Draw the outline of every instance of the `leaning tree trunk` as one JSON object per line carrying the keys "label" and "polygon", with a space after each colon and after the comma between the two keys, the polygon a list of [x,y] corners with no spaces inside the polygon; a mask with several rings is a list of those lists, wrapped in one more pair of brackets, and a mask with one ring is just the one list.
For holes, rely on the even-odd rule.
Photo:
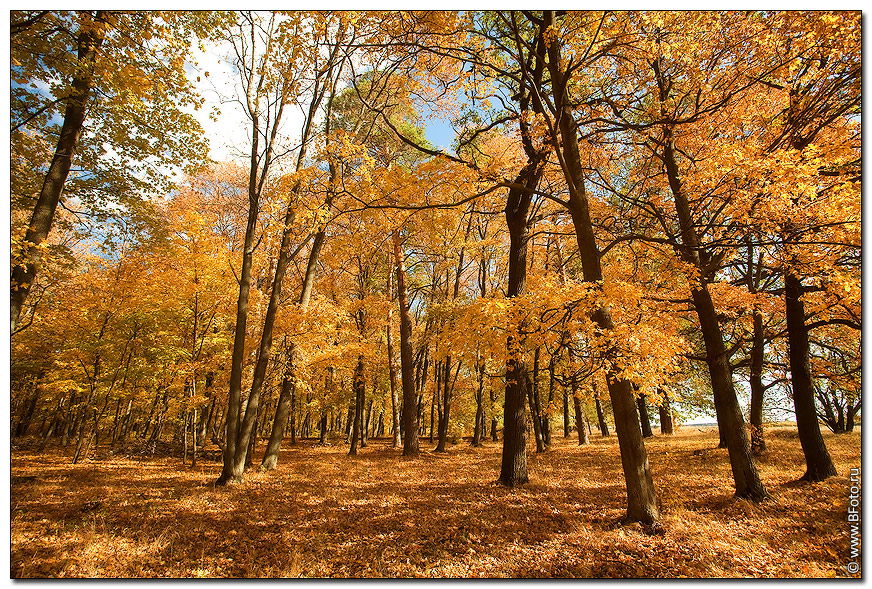
{"label": "leaning tree trunk", "polygon": [[[692,299],[700,324],[710,376],[721,441],[727,445],[737,496],[756,501],[765,499],[768,495],[755,466],[746,429],[732,379],[732,371],[715,307],[710,294],[705,276],[705,265],[700,243],[693,220],[691,206],[684,191],[677,161],[672,128],[667,126],[663,128],[662,159],[667,178],[673,198],[673,203],[679,224],[681,244],[677,250],[682,259],[699,269],[700,274],[691,290]],[[668,88],[658,74],[661,87],[661,101],[668,98]],[[659,73],[659,62],[654,62],[655,73]]]}
{"label": "leaning tree trunk", "polygon": [[[24,238],[24,248],[15,261],[11,276],[11,329],[14,334],[18,326],[21,312],[37,274],[41,250],[40,246],[47,238],[71,167],[72,161],[84,124],[87,105],[92,88],[94,68],[98,52],[103,42],[104,28],[83,18],[77,40],[77,72],[72,81],[70,91],[66,98],[63,121],[53,157],[47,171]],[[102,12],[98,11],[93,21],[102,20]]]}
{"label": "leaning tree trunk", "polygon": [[283,435],[283,429],[288,420],[291,409],[291,402],[294,395],[294,389],[296,385],[294,371],[294,343],[289,341],[286,336],[285,341],[285,367],[271,432],[260,468],[263,471],[276,469]]}
{"label": "leaning tree trunk", "polygon": [[603,410],[601,401],[598,394],[595,397],[595,407],[597,415],[598,422],[598,426],[600,430],[602,437],[609,437],[610,435],[607,422]]}
{"label": "leaning tree trunk", "polygon": [[719,431],[725,436],[736,490],[736,496],[756,501],[764,500],[768,495],[760,478],[752,457],[749,440],[733,383],[730,364],[712,299],[705,284],[692,289],[692,296],[699,319],[707,354],[707,360],[715,403],[719,419]]}
{"label": "leaning tree trunk", "polygon": [[785,302],[788,337],[788,351],[796,419],[800,442],[806,460],[806,472],[800,480],[820,481],[837,474],[836,470],[822,437],[815,407],[811,372],[809,365],[809,341],[805,318],[804,304],[802,300],[803,287],[799,278],[791,272],[786,272],[785,277]]}
{"label": "leaning tree trunk", "polygon": [[[560,43],[546,40],[544,32],[552,26],[555,15],[553,11],[545,11],[539,31],[539,42],[547,50],[553,100],[557,111],[557,127],[560,135],[553,137],[555,150],[561,154],[560,162],[569,191],[568,206],[572,219],[581,260],[583,278],[586,283],[601,284],[603,277],[600,256],[591,220],[573,110],[569,97],[569,81],[563,68]],[[607,373],[607,382],[614,415],[627,494],[627,509],[625,520],[653,524],[660,518],[654,485],[650,470],[631,383],[620,377],[612,370]],[[604,334],[614,330],[614,324],[609,309],[602,305],[591,313],[591,318]],[[605,354],[612,357],[617,350],[609,350]]]}

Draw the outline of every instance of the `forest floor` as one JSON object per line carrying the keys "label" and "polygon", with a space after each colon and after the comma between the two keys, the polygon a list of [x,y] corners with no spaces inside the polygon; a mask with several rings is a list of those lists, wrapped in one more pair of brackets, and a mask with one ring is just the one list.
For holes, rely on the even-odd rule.
{"label": "forest floor", "polygon": [[384,440],[374,440],[353,459],[343,444],[318,447],[311,440],[283,450],[278,470],[268,473],[251,472],[241,486],[214,487],[221,466],[216,462],[201,462],[195,469],[181,467],[180,458],[133,458],[106,455],[75,465],[60,452],[41,454],[13,447],[11,503],[11,573],[13,577],[803,577],[847,576],[844,567],[849,560],[849,530],[846,518],[850,467],[860,467],[860,433],[824,436],[840,475],[816,484],[795,483],[805,470],[795,427],[767,428],[768,451],[757,464],[773,499],[758,505],[734,499],[727,450],[716,449],[717,430],[686,425],[673,436],[658,436],[646,442],[662,510],[663,532],[649,536],[639,525],[619,526],[624,510],[625,493],[616,439],[593,436],[592,444],[581,447],[557,434],[551,452],[529,455],[530,484],[516,490],[497,486],[501,446],[493,441],[478,449],[461,442],[440,455],[426,450],[418,459],[405,459]]}

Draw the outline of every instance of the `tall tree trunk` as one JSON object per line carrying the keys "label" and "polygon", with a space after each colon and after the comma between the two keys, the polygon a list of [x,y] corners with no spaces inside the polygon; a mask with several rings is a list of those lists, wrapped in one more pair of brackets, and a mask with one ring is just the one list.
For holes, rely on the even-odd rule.
{"label": "tall tree trunk", "polygon": [[[544,11],[537,42],[547,50],[553,100],[556,110],[559,137],[553,137],[555,152],[561,154],[560,161],[569,191],[568,207],[572,218],[581,260],[584,281],[596,284],[603,280],[600,256],[590,216],[578,143],[577,131],[568,93],[569,82],[563,69],[560,42],[546,42],[545,32],[554,22],[554,11]],[[613,409],[627,493],[627,508],[625,520],[653,524],[659,519],[659,511],[636,407],[631,383],[611,371],[606,376]],[[604,306],[600,306],[590,316],[603,333],[613,330],[614,326],[610,311]]]}
{"label": "tall tree trunk", "polygon": [[536,453],[541,453],[545,452],[545,448],[542,431],[541,408],[539,403],[538,390],[539,359],[540,349],[536,348],[534,355],[534,359],[532,375],[532,384],[527,391],[528,402],[530,409],[531,418],[536,446]]}
{"label": "tall tree trunk", "polygon": [[362,425],[361,432],[361,443],[360,447],[363,448],[367,447],[368,443],[370,425],[372,418],[372,407],[373,401],[371,397],[366,405],[365,415],[365,419]]}
{"label": "tall tree trunk", "polygon": [[[524,357],[524,341],[510,335],[507,339],[507,356],[501,467],[499,483],[512,487],[528,483],[526,452],[526,424],[525,399],[530,385],[528,372]],[[528,150],[528,162],[521,170],[515,182],[517,186],[509,189],[505,214],[510,237],[507,298],[517,297],[525,292],[528,243],[529,235],[529,212],[533,192],[536,188],[542,175],[542,155],[534,155]]]}
{"label": "tall tree trunk", "polygon": [[573,399],[575,422],[578,438],[578,445],[585,445],[589,443],[589,431],[586,425],[586,421],[578,390],[578,383],[577,376],[573,374],[570,381],[571,389],[571,395]]}
{"label": "tall tree trunk", "polygon": [[[491,439],[494,443],[499,441],[498,434],[498,418],[495,412],[494,412],[491,418],[491,427],[490,431]],[[489,397],[492,407],[496,400],[496,392],[492,386],[489,390]]]}
{"label": "tall tree trunk", "polygon": [[296,385],[294,362],[294,343],[285,337],[284,343],[285,351],[285,364],[280,391],[270,435],[260,468],[263,471],[276,469],[283,435],[283,428],[288,419]]}
{"label": "tall tree trunk", "polygon": [[692,296],[700,321],[703,338],[706,348],[707,358],[715,404],[719,409],[719,431],[725,435],[737,496],[756,501],[765,499],[768,495],[758,473],[752,457],[749,440],[732,380],[731,368],[714,306],[707,288],[703,286],[692,289]]}
{"label": "tall tree trunk", "polygon": [[476,364],[477,380],[478,387],[475,395],[476,409],[472,445],[475,447],[481,446],[483,431],[485,426],[483,404],[484,406],[484,386],[485,364],[483,360],[479,357]]}
{"label": "tall tree trunk", "polygon": [[413,367],[413,357],[411,344],[412,330],[404,264],[400,244],[400,237],[398,232],[393,233],[393,246],[395,267],[397,282],[397,296],[400,318],[400,356],[403,416],[402,414],[404,436],[403,441],[403,456],[416,456],[419,452],[417,403]]}
{"label": "tall tree trunk", "polygon": [[800,278],[788,271],[785,275],[785,302],[788,337],[788,350],[794,405],[799,436],[806,463],[806,471],[801,480],[820,481],[837,474],[836,470],[822,437],[815,406],[811,371],[809,365],[809,341],[805,318],[804,304],[802,300],[803,288]]}
{"label": "tall tree trunk", "polygon": [[[706,352],[706,359],[709,370],[720,434],[727,446],[736,490],[736,496],[756,501],[765,499],[768,495],[756,469],[751,452],[749,440],[732,379],[732,372],[721,329],[708,287],[706,276],[710,262],[701,247],[692,216],[690,204],[683,189],[676,157],[672,128],[666,125],[663,130],[662,157],[664,168],[673,198],[673,203],[679,223],[681,246],[676,249],[683,261],[693,264],[700,272],[697,283],[691,286],[692,300],[699,319]],[[661,101],[668,99],[668,86],[659,73],[659,60],[652,63],[661,91]]]}
{"label": "tall tree trunk", "polygon": [[585,445],[589,443],[589,432],[586,426],[586,421],[581,401],[578,397],[573,394],[573,400],[576,426],[578,438],[578,445]]}
{"label": "tall tree trunk", "polygon": [[753,316],[753,327],[752,344],[750,356],[750,386],[751,392],[749,416],[749,420],[751,427],[751,447],[753,455],[760,455],[765,452],[766,446],[763,434],[763,409],[765,388],[763,382],[764,344],[763,317],[761,311],[755,310]]}
{"label": "tall tree trunk", "polygon": [[548,405],[542,416],[542,423],[543,441],[547,449],[551,446],[551,416],[550,412],[554,402],[555,382],[555,359],[553,356],[549,361],[549,366],[548,370],[549,374],[549,384]]}
{"label": "tall tree trunk", "polygon": [[253,121],[248,194],[249,204],[246,228],[243,244],[242,262],[239,274],[239,288],[229,384],[228,402],[224,443],[222,472],[216,482],[217,486],[241,481],[243,475],[242,466],[236,459],[238,434],[240,423],[242,378],[244,369],[245,351],[245,341],[247,329],[248,308],[251,285],[251,269],[255,244],[255,234],[259,208],[258,171],[260,128],[257,116]]}
{"label": "tall tree trunk", "polygon": [[355,408],[352,432],[351,446],[348,455],[357,455],[358,442],[361,438],[362,433],[364,405],[364,369],[363,356],[360,354],[354,373],[353,388],[355,396]]}
{"label": "tall tree trunk", "polygon": [[296,215],[292,195],[286,209],[281,243],[269,300],[266,311],[246,408],[237,432],[237,436],[233,470],[234,476],[240,476],[249,460],[247,454],[249,447],[249,439],[252,435],[258,414],[260,398],[266,375],[266,371],[271,352],[275,320],[281,300],[284,278],[288,268],[296,253],[291,253],[291,243],[293,236],[293,224]]}
{"label": "tall tree trunk", "polygon": [[[394,352],[391,321],[393,311],[389,308],[388,315],[388,321],[386,327],[386,332],[388,363],[389,381],[391,403],[392,447],[397,448],[401,446],[401,438],[399,408],[400,410],[397,387],[397,373]],[[390,278],[389,280],[389,292],[390,290]]]}
{"label": "tall tree trunk", "polygon": [[564,438],[569,438],[571,431],[569,409],[569,395],[568,391],[564,388],[562,397],[563,405],[563,420]]}
{"label": "tall tree trunk", "polygon": [[98,11],[93,19],[87,17],[82,19],[77,39],[77,72],[72,80],[69,94],[65,99],[63,122],[53,158],[47,171],[24,238],[24,249],[14,261],[11,276],[11,332],[15,332],[19,325],[20,314],[37,274],[41,249],[39,247],[47,238],[70,170],[74,154],[83,128],[88,100],[91,93],[95,65],[98,53],[103,42],[104,28],[95,21],[102,21],[102,12]]}

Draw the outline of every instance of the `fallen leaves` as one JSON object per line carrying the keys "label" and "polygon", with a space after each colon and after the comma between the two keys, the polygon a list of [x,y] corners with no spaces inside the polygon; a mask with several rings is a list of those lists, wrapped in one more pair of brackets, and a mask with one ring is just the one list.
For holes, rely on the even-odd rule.
{"label": "fallen leaves", "polygon": [[[663,513],[663,533],[651,536],[639,527],[615,525],[623,514],[625,499],[616,440],[596,438],[586,447],[556,436],[553,450],[530,458],[531,483],[515,491],[495,484],[501,447],[489,441],[482,449],[459,444],[440,457],[425,451],[418,460],[404,460],[382,440],[372,440],[356,459],[347,458],[343,446],[313,447],[311,441],[284,450],[277,471],[250,474],[244,484],[230,488],[212,487],[220,466],[209,462],[194,470],[181,468],[177,460],[110,457],[72,466],[64,456],[15,451],[12,462],[12,576],[17,577],[695,577],[844,577],[841,566],[848,552],[848,533],[844,518],[848,468],[858,463],[860,434],[824,435],[841,475],[818,484],[792,484],[801,475],[802,456],[797,440],[781,430],[767,430],[768,455],[760,464],[761,476],[776,498],[758,505],[734,499],[726,450],[715,450],[716,432],[688,428],[670,438],[658,436],[647,443]],[[694,451],[706,449],[706,460],[693,459]]]}

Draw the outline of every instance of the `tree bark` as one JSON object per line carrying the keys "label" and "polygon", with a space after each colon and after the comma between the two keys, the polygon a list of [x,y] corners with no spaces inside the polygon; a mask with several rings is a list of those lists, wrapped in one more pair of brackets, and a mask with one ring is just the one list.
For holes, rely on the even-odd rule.
{"label": "tree bark", "polygon": [[251,285],[251,269],[255,244],[255,233],[259,208],[258,171],[260,129],[257,117],[252,120],[252,141],[248,193],[249,207],[245,234],[243,242],[243,256],[239,276],[239,289],[229,385],[228,403],[224,444],[222,473],[216,481],[217,485],[240,482],[243,475],[242,466],[236,459],[238,434],[240,423],[242,378],[244,369],[245,349],[245,340],[247,328],[248,308]]}
{"label": "tree bark", "polygon": [[[600,256],[591,220],[574,118],[568,95],[569,82],[563,69],[560,42],[546,42],[545,33],[554,22],[554,11],[544,11],[537,41],[547,50],[555,117],[559,134],[552,138],[569,191],[568,207],[572,218],[581,260],[584,282],[599,283],[603,279]],[[655,524],[659,518],[659,511],[633,394],[631,383],[610,372],[606,377],[614,414],[627,493],[627,506],[626,521],[636,521],[646,524]],[[610,311],[604,305],[592,312],[591,318],[602,331],[611,331],[614,327]]]}
{"label": "tree bark", "polygon": [[400,244],[400,235],[396,230],[392,236],[395,268],[397,283],[397,296],[400,319],[400,359],[403,414],[402,416],[404,437],[403,442],[403,456],[417,456],[419,452],[417,402],[417,396],[415,388],[413,365],[413,356],[411,344],[412,329],[407,290],[405,269]]}
{"label": "tree bark", "polygon": [[815,407],[812,378],[809,362],[809,341],[805,318],[804,304],[802,300],[803,286],[799,278],[791,272],[786,272],[785,277],[785,302],[788,337],[788,350],[794,405],[799,436],[806,463],[806,471],[800,480],[821,481],[837,474],[836,470],[822,437]]}
{"label": "tree bark", "polygon": [[484,404],[484,386],[485,362],[479,357],[476,365],[478,378],[477,383],[478,387],[475,396],[476,408],[472,446],[477,447],[481,445],[485,423],[483,406]]}
{"label": "tree bark", "polygon": [[751,427],[751,447],[753,455],[762,455],[766,449],[765,439],[763,435],[763,409],[765,388],[763,382],[764,344],[763,317],[761,311],[755,310],[753,316],[753,326],[752,345],[750,355],[750,386],[751,392],[749,416],[749,420]]}
{"label": "tree bark", "polygon": [[669,397],[664,394],[662,402],[659,406],[659,410],[661,433],[667,435],[672,435],[674,430],[673,425],[673,420]]}
{"label": "tree bark", "polygon": [[294,372],[294,343],[286,337],[284,342],[285,350],[285,367],[278,400],[268,443],[260,467],[262,471],[272,470],[276,468],[283,436],[283,428],[288,419],[291,408],[291,402],[296,384],[296,378]]}
{"label": "tree bark", "polygon": [[[389,308],[386,329],[389,381],[391,403],[392,447],[399,448],[401,444],[401,435],[398,392],[396,362],[395,364],[391,322],[392,316],[392,310]],[[390,277],[388,288],[390,292]]]}
{"label": "tree bark", "polygon": [[[507,339],[507,357],[503,428],[503,443],[499,483],[512,487],[528,483],[526,453],[526,423],[525,400],[530,382],[524,357],[523,342],[511,335]],[[532,195],[542,175],[542,156],[537,156],[528,152],[528,161],[517,177],[515,184],[509,191],[505,214],[510,237],[507,297],[511,298],[523,294],[525,290],[528,242],[528,216]]]}
{"label": "tree bark", "polygon": [[577,395],[577,383],[574,377],[572,382],[573,394],[572,393],[575,417],[575,421],[578,437],[578,445],[585,445],[589,443],[589,439],[588,430],[586,426],[584,413],[580,398]]}
{"label": "tree bark", "polygon": [[640,417],[640,422],[642,434],[644,438],[653,437],[653,433],[650,424],[647,403],[644,395],[639,395],[637,398],[637,405]]}
{"label": "tree bark", "polygon": [[600,399],[598,394],[595,394],[595,406],[598,420],[598,424],[602,437],[609,437],[610,434]]}
{"label": "tree bark", "polygon": [[534,353],[534,360],[532,374],[532,383],[527,391],[527,395],[536,446],[536,453],[542,453],[546,451],[542,429],[542,421],[540,416],[541,410],[538,393],[539,358],[540,350],[538,347]]}
{"label": "tree bark", "polygon": [[357,454],[358,443],[361,438],[362,433],[364,401],[364,369],[363,356],[360,354],[354,373],[353,387],[355,395],[355,408],[353,421],[351,445],[348,454],[353,456]]}
{"label": "tree bark", "polygon": [[692,298],[700,321],[703,338],[705,345],[715,404],[719,409],[719,431],[725,435],[736,491],[736,496],[756,501],[764,500],[768,495],[758,473],[752,457],[749,440],[732,380],[731,369],[713,302],[705,284],[692,289]]}
{"label": "tree bark", "polygon": [[59,204],[85,120],[87,104],[92,90],[95,63],[104,38],[103,28],[92,21],[102,21],[102,12],[98,11],[93,19],[84,18],[77,39],[77,69],[71,83],[71,90],[66,100],[63,121],[53,158],[46,174],[25,235],[25,247],[14,264],[11,275],[11,330],[13,334],[18,327],[21,311],[29,294],[38,271],[40,252],[39,246],[46,240],[51,228],[56,209]]}

